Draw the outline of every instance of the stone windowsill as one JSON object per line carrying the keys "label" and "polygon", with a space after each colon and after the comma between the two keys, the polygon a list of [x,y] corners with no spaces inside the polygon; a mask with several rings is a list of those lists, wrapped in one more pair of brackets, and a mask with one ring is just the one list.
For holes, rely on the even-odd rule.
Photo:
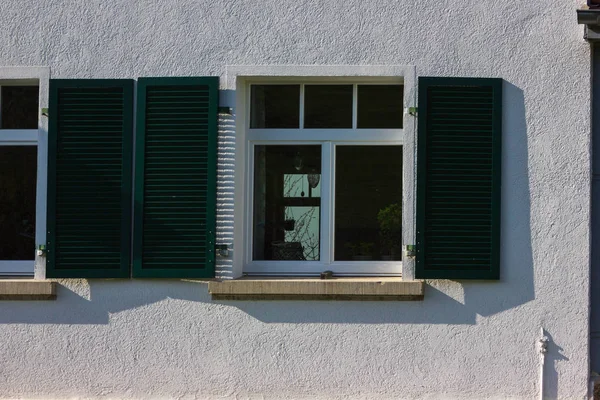
{"label": "stone windowsill", "polygon": [[390,300],[401,301],[408,301],[423,300],[424,294],[424,283],[420,281],[403,281],[400,277],[388,278],[336,278],[323,280],[314,278],[289,278],[245,277],[241,279],[214,281],[208,283],[208,288],[213,300],[353,300],[386,301]]}
{"label": "stone windowsill", "polygon": [[12,280],[0,280],[0,300],[56,300],[56,284],[57,283],[45,280],[21,279],[16,279]]}

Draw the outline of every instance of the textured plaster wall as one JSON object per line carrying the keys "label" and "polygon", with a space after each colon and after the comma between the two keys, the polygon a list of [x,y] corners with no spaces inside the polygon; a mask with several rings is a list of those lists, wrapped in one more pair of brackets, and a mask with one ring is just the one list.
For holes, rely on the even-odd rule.
{"label": "textured plaster wall", "polygon": [[[211,302],[205,283],[180,281],[126,280],[62,281],[56,302],[3,303],[0,308],[0,398],[138,398],[295,399],[299,398],[470,399],[532,399],[538,394],[538,358],[535,346],[542,326],[551,338],[545,373],[547,397],[582,399],[586,396],[588,375],[589,155],[589,50],[574,16],[579,1],[527,2],[520,0],[428,0],[399,2],[395,0],[229,0],[87,0],[5,0],[0,3],[0,66],[50,66],[52,78],[130,78],[142,76],[224,75],[226,65],[310,64],[329,65],[416,65],[417,75],[490,76],[505,79],[502,261],[500,282],[471,282],[429,281],[424,302]],[[221,116],[218,236],[225,241],[232,237],[234,122]],[[219,274],[227,277],[231,261],[220,260]]]}

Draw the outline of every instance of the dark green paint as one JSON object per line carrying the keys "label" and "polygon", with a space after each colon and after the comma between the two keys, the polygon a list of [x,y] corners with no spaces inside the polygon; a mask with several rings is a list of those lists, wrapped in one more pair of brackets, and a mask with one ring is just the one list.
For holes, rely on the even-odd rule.
{"label": "dark green paint", "polygon": [[217,134],[218,77],[185,78],[142,78],[138,79],[135,179],[133,276],[143,278],[214,278],[216,213],[216,170]]}
{"label": "dark green paint", "polygon": [[131,251],[131,208],[133,108],[133,80],[50,80],[50,95],[48,145],[47,250],[46,276],[50,278],[129,278]]}
{"label": "dark green paint", "polygon": [[498,280],[500,260],[500,218],[502,107],[502,80],[495,78],[436,78],[424,77],[419,79],[417,168],[417,240],[416,279],[479,279]]}

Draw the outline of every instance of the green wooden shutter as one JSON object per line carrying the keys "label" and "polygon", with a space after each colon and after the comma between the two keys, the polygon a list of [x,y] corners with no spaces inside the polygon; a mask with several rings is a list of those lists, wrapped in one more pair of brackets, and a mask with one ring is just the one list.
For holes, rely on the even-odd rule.
{"label": "green wooden shutter", "polygon": [[133,277],[196,278],[214,277],[214,250],[216,199],[216,174],[218,77],[199,78],[139,78],[138,84],[137,124],[136,139],[134,232],[134,254]]}
{"label": "green wooden shutter", "polygon": [[49,126],[48,143],[47,276],[51,278],[116,278],[129,276],[131,241],[131,206],[133,113],[133,80],[50,80]]}
{"label": "green wooden shutter", "polygon": [[419,78],[417,177],[417,246],[416,277],[420,279],[431,278],[462,279],[499,279],[500,247],[500,216],[502,79],[462,78]]}

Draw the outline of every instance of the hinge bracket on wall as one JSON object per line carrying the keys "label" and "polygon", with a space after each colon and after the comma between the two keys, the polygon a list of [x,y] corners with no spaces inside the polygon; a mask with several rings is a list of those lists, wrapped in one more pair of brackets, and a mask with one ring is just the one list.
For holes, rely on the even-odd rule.
{"label": "hinge bracket on wall", "polygon": [[48,108],[42,108],[41,111],[41,115],[47,117],[49,116],[49,112]]}
{"label": "hinge bracket on wall", "polygon": [[408,107],[408,109],[407,110],[409,115],[416,116],[418,112],[418,108],[416,107]]}
{"label": "hinge bracket on wall", "polygon": [[414,245],[405,245],[404,248],[404,253],[405,257],[416,257],[416,246]]}
{"label": "hinge bracket on wall", "polygon": [[37,250],[37,254],[38,256],[42,256],[46,254],[46,245],[42,244],[39,244]]}
{"label": "hinge bracket on wall", "polygon": [[229,255],[228,246],[227,244],[222,244],[218,245],[215,245],[215,251],[218,252],[216,253],[222,257],[226,257]]}

